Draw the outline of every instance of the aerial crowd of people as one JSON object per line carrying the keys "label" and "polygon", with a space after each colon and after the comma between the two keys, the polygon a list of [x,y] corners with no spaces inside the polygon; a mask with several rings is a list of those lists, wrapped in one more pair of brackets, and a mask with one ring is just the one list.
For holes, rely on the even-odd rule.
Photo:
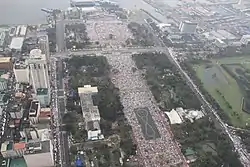
{"label": "aerial crowd of people", "polygon": [[[118,87],[120,91],[121,101],[124,107],[124,113],[129,122],[132,127],[133,137],[137,145],[139,155],[144,164],[145,167],[152,167],[167,166],[177,164],[182,164],[185,166],[184,158],[181,153],[178,144],[173,140],[173,136],[167,120],[165,117],[163,112],[161,112],[156,103],[150,90],[142,76],[142,74],[140,70],[133,71],[132,68],[136,68],[135,62],[133,60],[131,55],[127,54],[120,54],[116,55],[106,55],[108,61],[114,71],[111,75],[112,82]],[[138,121],[134,111],[136,110],[140,110],[140,108],[144,109],[145,111],[150,113],[161,136],[157,136],[155,131],[151,134],[148,128],[152,128],[151,133],[153,129],[151,124],[145,120],[145,125],[141,125]],[[144,134],[141,126],[145,126]],[[154,139],[147,140],[147,136]],[[148,111],[145,110],[147,107]]]}

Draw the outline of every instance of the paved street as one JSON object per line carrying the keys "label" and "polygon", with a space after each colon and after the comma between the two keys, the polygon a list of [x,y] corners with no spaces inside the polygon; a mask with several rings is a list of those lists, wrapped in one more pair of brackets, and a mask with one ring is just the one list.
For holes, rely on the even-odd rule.
{"label": "paved street", "polygon": [[138,53],[149,52],[153,52],[157,51],[160,52],[164,50],[166,48],[162,47],[145,47],[131,48],[127,47],[129,48],[124,48],[116,49],[112,48],[98,49],[86,49],[77,51],[59,52],[52,56],[54,57],[63,59],[66,58],[70,58],[69,54],[70,55],[75,56],[94,55],[101,55],[115,53]]}
{"label": "paved street", "polygon": [[59,157],[58,158],[56,162],[58,166],[62,167],[66,167],[70,166],[69,151],[69,147],[68,134],[60,128],[62,124],[62,118],[65,113],[65,101],[64,96],[63,69],[62,60],[60,59],[52,58],[51,63],[51,73],[52,93],[52,122],[55,128],[54,135],[55,141],[54,146],[56,153],[55,157]]}

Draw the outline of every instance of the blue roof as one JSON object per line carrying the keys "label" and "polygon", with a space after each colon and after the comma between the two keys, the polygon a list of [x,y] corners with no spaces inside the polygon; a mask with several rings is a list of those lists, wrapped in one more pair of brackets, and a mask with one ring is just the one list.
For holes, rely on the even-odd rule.
{"label": "blue roof", "polygon": [[82,160],[78,157],[75,162],[76,167],[83,167],[83,163]]}

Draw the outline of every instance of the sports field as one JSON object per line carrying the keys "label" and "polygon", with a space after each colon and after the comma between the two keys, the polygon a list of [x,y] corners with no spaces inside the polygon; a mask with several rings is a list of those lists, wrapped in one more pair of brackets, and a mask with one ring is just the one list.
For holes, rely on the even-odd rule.
{"label": "sports field", "polygon": [[229,58],[215,59],[210,63],[203,63],[194,65],[193,67],[195,70],[197,75],[204,85],[205,88],[208,92],[218,103],[223,110],[228,116],[232,124],[237,127],[245,127],[247,123],[250,126],[250,114],[242,110],[243,99],[247,99],[248,92],[250,85],[250,57],[231,57]]}

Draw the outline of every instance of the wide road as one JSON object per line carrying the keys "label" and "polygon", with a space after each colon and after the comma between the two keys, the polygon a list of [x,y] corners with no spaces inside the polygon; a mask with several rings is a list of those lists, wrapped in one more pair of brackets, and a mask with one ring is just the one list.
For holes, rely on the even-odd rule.
{"label": "wide road", "polygon": [[143,48],[141,47],[135,48],[135,47],[133,48],[122,48],[116,49],[112,48],[94,49],[87,49],[76,51],[59,52],[54,55],[53,56],[53,57],[58,58],[64,59],[66,58],[70,58],[69,54],[70,55],[75,56],[94,55],[100,55],[100,56],[104,54],[119,53],[135,53],[152,52],[156,52],[154,51],[160,52],[164,51],[165,48],[163,47],[147,47]]}
{"label": "wide road", "polygon": [[[61,146],[60,149],[61,147],[62,158],[62,162],[61,162],[62,167],[66,167],[70,166],[69,151],[69,145],[68,136],[67,132],[63,131],[60,131],[59,133]],[[57,86],[57,93],[61,92],[62,90],[64,93],[63,88],[64,88],[63,84],[63,74],[64,70],[63,63],[61,59],[57,59],[56,66],[56,70],[57,82],[56,80]],[[57,98],[58,104],[58,118],[59,124],[61,127],[62,123],[62,118],[65,113],[66,109],[65,108],[64,94],[58,94]]]}

